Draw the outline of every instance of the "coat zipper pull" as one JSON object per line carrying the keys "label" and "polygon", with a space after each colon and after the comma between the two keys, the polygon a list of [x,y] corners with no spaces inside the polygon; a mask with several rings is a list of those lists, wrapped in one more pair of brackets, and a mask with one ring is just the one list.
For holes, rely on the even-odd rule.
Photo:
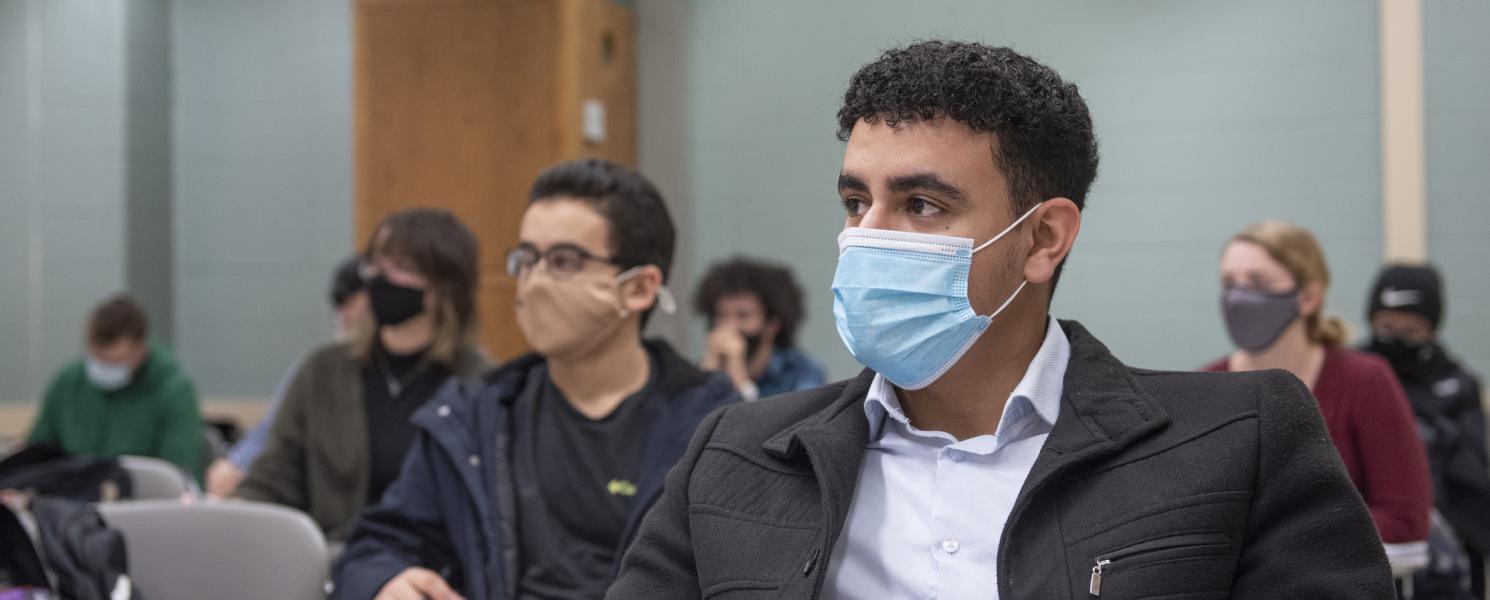
{"label": "coat zipper pull", "polygon": [[1089,588],[1089,594],[1095,597],[1100,596],[1101,590],[1102,577],[1104,572],[1104,568],[1112,562],[1106,559],[1099,559],[1093,568]]}

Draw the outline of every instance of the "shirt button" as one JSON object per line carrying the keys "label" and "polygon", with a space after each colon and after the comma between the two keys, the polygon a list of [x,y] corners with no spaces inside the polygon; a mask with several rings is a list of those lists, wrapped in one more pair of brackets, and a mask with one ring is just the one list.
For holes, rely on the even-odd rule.
{"label": "shirt button", "polygon": [[942,549],[948,554],[956,554],[960,547],[959,541],[949,539],[942,542]]}
{"label": "shirt button", "polygon": [[480,457],[474,454],[469,456],[468,461],[469,465],[473,467],[479,467],[481,463]]}
{"label": "shirt button", "polygon": [[450,407],[447,405],[441,405],[437,410],[437,415],[440,417],[447,417],[450,415],[451,411]]}
{"label": "shirt button", "polygon": [[965,453],[959,450],[953,449],[947,450],[947,458],[954,462],[959,463],[963,461],[965,457]]}

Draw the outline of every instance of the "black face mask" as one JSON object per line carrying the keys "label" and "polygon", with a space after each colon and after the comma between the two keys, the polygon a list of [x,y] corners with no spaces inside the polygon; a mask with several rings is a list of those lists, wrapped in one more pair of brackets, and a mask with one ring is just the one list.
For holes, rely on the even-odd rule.
{"label": "black face mask", "polygon": [[753,335],[745,335],[743,336],[746,343],[746,355],[747,359],[753,359],[761,346],[764,337],[760,334],[755,334]]}
{"label": "black face mask", "polygon": [[405,322],[423,312],[425,291],[417,288],[402,286],[391,282],[384,275],[379,275],[368,283],[367,290],[369,305],[377,322],[381,325],[397,325]]}
{"label": "black face mask", "polygon": [[1394,337],[1378,335],[1373,337],[1369,345],[1369,350],[1385,358],[1394,365],[1406,362],[1416,362],[1422,354],[1424,345],[1410,342]]}
{"label": "black face mask", "polygon": [[1431,377],[1443,368],[1440,351],[1435,343],[1413,343],[1394,337],[1377,335],[1373,337],[1366,349],[1385,358],[1400,376],[1413,379]]}

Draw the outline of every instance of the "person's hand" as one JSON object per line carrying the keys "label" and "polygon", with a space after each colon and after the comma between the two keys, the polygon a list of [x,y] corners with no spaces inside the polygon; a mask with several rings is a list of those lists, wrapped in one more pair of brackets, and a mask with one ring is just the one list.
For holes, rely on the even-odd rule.
{"label": "person's hand", "polygon": [[707,356],[720,363],[721,369],[732,362],[744,360],[747,346],[745,339],[737,330],[729,327],[716,327],[707,335]]}
{"label": "person's hand", "polygon": [[747,344],[744,337],[732,327],[717,327],[708,334],[706,348],[705,369],[723,371],[731,377],[737,385],[750,379],[747,367]]}
{"label": "person's hand", "polygon": [[400,573],[383,586],[374,600],[464,600],[436,573],[427,569],[412,566]]}
{"label": "person's hand", "polygon": [[232,495],[243,479],[245,474],[231,462],[225,459],[216,459],[206,472],[206,491],[209,496],[215,498],[226,498]]}

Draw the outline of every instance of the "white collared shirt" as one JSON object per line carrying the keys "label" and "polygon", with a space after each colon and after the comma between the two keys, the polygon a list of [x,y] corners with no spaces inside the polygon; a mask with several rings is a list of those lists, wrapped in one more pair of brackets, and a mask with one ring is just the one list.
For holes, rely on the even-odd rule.
{"label": "white collared shirt", "polygon": [[1070,344],[1056,320],[1051,318],[1042,345],[1009,398],[995,434],[958,441],[948,433],[916,429],[903,412],[894,385],[876,374],[864,404],[871,432],[853,501],[829,563],[822,597],[862,600],[886,598],[946,599],[997,598],[997,561],[1003,529],[1022,487],[1058,416],[1064,377],[1070,355]]}

